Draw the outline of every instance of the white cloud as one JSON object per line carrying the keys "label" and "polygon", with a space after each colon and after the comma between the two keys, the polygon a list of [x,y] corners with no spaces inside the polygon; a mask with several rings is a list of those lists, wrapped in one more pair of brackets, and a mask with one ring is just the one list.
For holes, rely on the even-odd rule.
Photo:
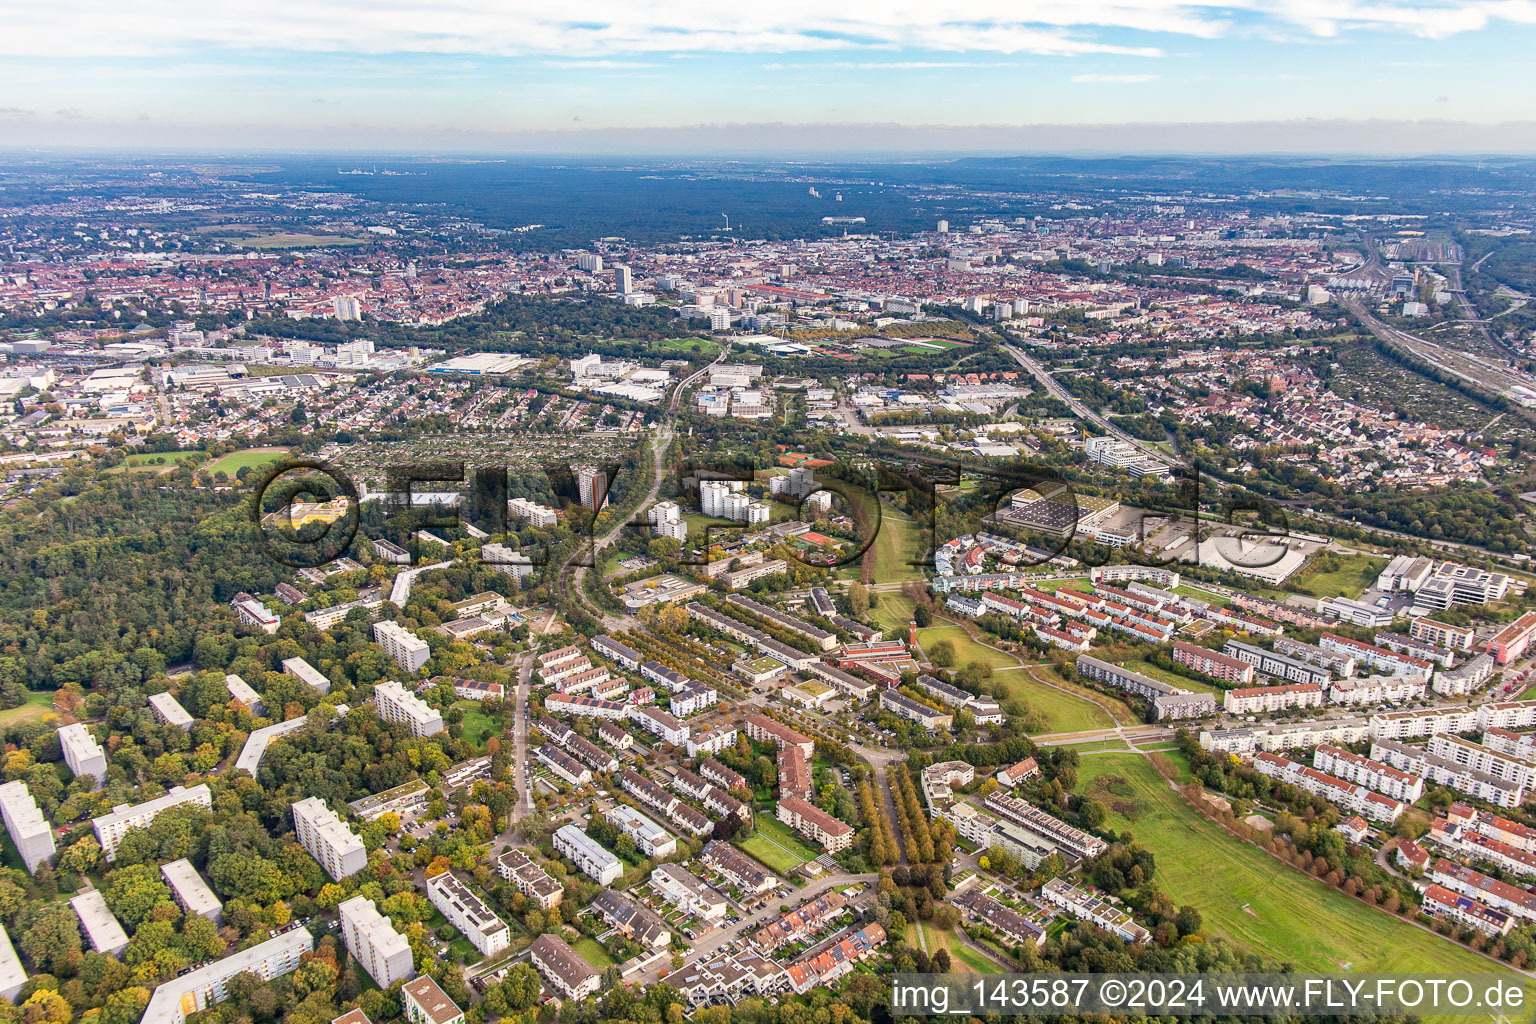
{"label": "white cloud", "polygon": [[256,53],[471,54],[575,59],[682,53],[790,53],[911,49],[958,53],[1159,56],[1161,47],[1105,40],[1104,29],[1214,40],[1234,32],[1234,19],[1326,38],[1361,30],[1396,31],[1434,39],[1485,29],[1496,22],[1536,23],[1536,0],[1094,0],[1035,0],[1023,5],[1007,0],[970,0],[963,9],[908,0],[857,0],[834,7],[816,0],[728,6],[702,0],[579,0],[522,0],[514,5],[490,0],[382,0],[270,0],[266,3],[187,4],[184,0],[48,0],[0,0],[0,53],[21,57],[158,56],[210,49]]}
{"label": "white cloud", "polygon": [[1070,82],[1078,84],[1132,84],[1143,83],[1156,80],[1161,76],[1154,74],[1116,74],[1086,73],[1072,76]]}

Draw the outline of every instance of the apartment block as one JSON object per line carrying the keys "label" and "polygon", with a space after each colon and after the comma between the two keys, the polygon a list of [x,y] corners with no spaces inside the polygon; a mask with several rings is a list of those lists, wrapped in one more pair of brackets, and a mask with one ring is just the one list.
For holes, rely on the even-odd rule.
{"label": "apartment block", "polygon": [[601,980],[600,973],[558,936],[546,932],[535,939],[530,950],[531,962],[545,980],[564,998],[578,1001],[597,993]]}
{"label": "apartment block", "polygon": [[177,903],[188,916],[196,915],[204,917],[217,924],[223,924],[222,905],[215,894],[202,878],[188,859],[183,858],[161,866],[161,874],[170,888]]}
{"label": "apartment block", "polygon": [[279,935],[161,984],[155,988],[140,1024],[183,1024],[189,1014],[203,1010],[228,998],[227,983],[241,974],[253,974],[263,980],[271,980],[291,972],[299,966],[303,954],[313,950],[313,940],[308,930],[295,924],[290,925]]}
{"label": "apartment block", "polygon": [[685,869],[676,864],[663,864],[652,871],[650,878],[654,887],[666,900],[676,906],[686,914],[711,922],[720,921],[728,911],[728,902],[722,894]]}
{"label": "apartment block", "polygon": [[1429,643],[1437,647],[1460,651],[1470,651],[1475,641],[1475,631],[1470,627],[1455,626],[1422,616],[1413,620],[1410,626],[1410,635],[1416,639]]}
{"label": "apartment block", "polygon": [[464,1024],[464,1013],[430,976],[424,975],[403,984],[400,990],[402,1007],[407,1024]]}
{"label": "apartment block", "polygon": [[374,690],[375,704],[380,718],[390,722],[405,725],[413,737],[421,738],[443,732],[444,724],[440,713],[395,680],[377,683]]}
{"label": "apartment block", "polygon": [[498,872],[502,878],[513,883],[516,889],[541,909],[549,909],[559,905],[563,897],[563,888],[545,871],[531,860],[523,850],[512,849],[501,855],[496,862]]}
{"label": "apartment block", "polygon": [[798,797],[787,797],[779,800],[776,813],[778,819],[834,853],[850,847],[853,843],[854,829]]}
{"label": "apartment block", "polygon": [[95,779],[98,785],[106,781],[107,763],[105,752],[83,723],[75,723],[59,728],[58,735],[65,762],[76,777],[89,776]]}
{"label": "apartment block", "polygon": [[17,780],[0,785],[0,812],[9,835],[29,872],[35,873],[39,865],[51,858],[56,849],[52,830],[23,781]]}
{"label": "apartment block", "polygon": [[260,696],[243,678],[236,674],[225,674],[225,685],[233,700],[237,700],[247,708],[253,716],[260,717],[265,716],[265,707]]}
{"label": "apartment block", "polygon": [[677,851],[677,840],[659,824],[632,807],[620,804],[607,811],[606,820],[634,839],[638,849],[648,857],[663,858],[671,855]]}
{"label": "apartment block", "polygon": [[1061,878],[1047,881],[1040,892],[1046,902],[1062,909],[1075,918],[1087,921],[1132,943],[1144,942],[1151,938],[1151,933],[1136,922],[1121,905],[1109,899],[1078,887]]}
{"label": "apartment block", "polygon": [[1267,713],[1297,708],[1322,707],[1324,700],[1324,690],[1316,684],[1304,683],[1230,690],[1224,695],[1224,708],[1228,713],[1237,714]]}
{"label": "apartment block", "polygon": [[1326,799],[1352,812],[1374,821],[1393,822],[1399,817],[1407,805],[1400,801],[1275,754],[1261,752],[1254,755],[1253,766],[1260,773]]}
{"label": "apartment block", "polygon": [[412,673],[418,672],[430,658],[430,649],[426,643],[392,619],[374,623],[374,639],[405,672]]}
{"label": "apartment block", "polygon": [[609,885],[623,874],[623,864],[617,857],[599,844],[573,823],[563,826],[554,833],[553,843],[556,850],[568,858],[584,873],[602,885]]}
{"label": "apartment block", "polygon": [[107,905],[103,893],[93,888],[71,899],[70,904],[77,914],[86,938],[94,951],[121,958],[129,942],[128,936]]}
{"label": "apartment block", "polygon": [[1226,655],[1251,664],[1259,672],[1295,683],[1311,683],[1326,687],[1332,676],[1328,669],[1306,661],[1277,653],[1255,645],[1230,639],[1224,646],[1223,651]]}
{"label": "apartment block", "polygon": [[1371,758],[1410,773],[1424,777],[1428,781],[1505,808],[1519,807],[1528,791],[1520,784],[1485,773],[1431,752],[1425,747],[1413,746],[1391,740],[1379,739],[1372,742]]}
{"label": "apartment block", "polygon": [[115,860],[115,850],[122,839],[130,830],[149,826],[160,813],[174,807],[190,803],[211,809],[211,792],[205,783],[188,789],[175,785],[164,795],[133,806],[122,804],[115,806],[110,813],[92,819],[92,825],[108,862]]}
{"label": "apartment block", "polygon": [[930,730],[947,730],[952,726],[953,716],[904,695],[894,690],[881,690],[879,702],[881,709],[890,711],[900,717],[917,723]]}
{"label": "apartment block", "polygon": [[1487,653],[1492,656],[1498,665],[1505,665],[1520,658],[1530,646],[1532,638],[1536,636],[1536,612],[1530,612],[1523,615],[1514,622],[1501,629],[1487,644]]}
{"label": "apartment block", "polygon": [[339,905],[342,935],[347,949],[381,988],[387,988],[396,981],[409,978],[415,973],[411,949],[405,936],[395,929],[390,918],[379,913],[373,901],[361,896],[355,896]]}
{"label": "apartment block", "polygon": [[1172,656],[1175,662],[1199,673],[1231,683],[1252,684],[1254,677],[1254,666],[1244,661],[1187,642],[1179,641],[1174,644]]}
{"label": "apartment block", "polygon": [[324,694],[329,692],[330,686],[329,679],[311,666],[302,658],[296,657],[287,659],[281,662],[283,672],[297,678],[302,682]]}
{"label": "apartment block", "polygon": [[507,923],[501,920],[484,901],[450,871],[427,878],[426,887],[429,900],[461,932],[470,940],[482,955],[489,956],[510,946],[510,929]]}
{"label": "apartment block", "polygon": [[1423,796],[1424,778],[1333,745],[1318,745],[1314,753],[1313,767],[1323,772],[1387,795],[1407,803],[1414,803]]}
{"label": "apartment block", "polygon": [[155,718],[164,724],[180,729],[185,732],[190,731],[194,724],[194,719],[170,693],[165,692],[152,695],[147,699]]}
{"label": "apartment block", "polygon": [[292,804],[296,834],[301,844],[332,877],[338,881],[363,869],[367,863],[367,854],[362,840],[333,812],[319,798],[309,797]]}

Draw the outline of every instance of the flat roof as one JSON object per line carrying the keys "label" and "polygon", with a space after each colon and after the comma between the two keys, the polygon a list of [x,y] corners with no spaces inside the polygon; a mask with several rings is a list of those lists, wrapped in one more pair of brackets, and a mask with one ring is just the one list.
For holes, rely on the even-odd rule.
{"label": "flat roof", "polygon": [[107,905],[101,891],[92,889],[71,899],[70,904],[79,918],[93,949],[98,952],[116,953],[128,944],[128,936]]}
{"label": "flat roof", "polygon": [[184,858],[166,864],[161,867],[162,874],[187,912],[205,917],[221,911],[222,904],[188,859]]}

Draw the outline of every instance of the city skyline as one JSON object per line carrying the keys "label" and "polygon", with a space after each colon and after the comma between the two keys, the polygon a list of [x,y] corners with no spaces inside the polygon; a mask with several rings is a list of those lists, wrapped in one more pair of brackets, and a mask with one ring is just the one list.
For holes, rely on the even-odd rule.
{"label": "city skyline", "polygon": [[462,2],[449,18],[418,4],[401,4],[382,16],[343,0],[277,5],[262,12],[185,12],[168,3],[119,8],[73,0],[7,12],[12,29],[0,46],[10,70],[0,101],[0,121],[14,146],[424,150],[451,152],[844,152],[1159,151],[1419,153],[1528,152],[1536,148],[1536,126],[1523,102],[1532,78],[1525,55],[1536,32],[1536,5],[1524,1],[1470,4],[1171,3],[1031,4],[1023,15],[1005,6],[971,5],[964,14],[857,6],[836,15],[799,3],[740,13],[688,6],[523,6],[515,12]]}

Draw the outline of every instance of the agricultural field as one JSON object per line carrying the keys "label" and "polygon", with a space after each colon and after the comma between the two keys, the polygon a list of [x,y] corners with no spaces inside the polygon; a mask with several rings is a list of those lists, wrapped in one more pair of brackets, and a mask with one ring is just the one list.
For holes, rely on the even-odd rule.
{"label": "agricultural field", "polygon": [[1374,973],[1469,973],[1501,971],[1500,966],[1431,933],[1328,888],[1237,839],[1193,810],[1142,754],[1104,753],[1082,758],[1079,770],[1079,789],[1096,791],[1110,808],[1109,828],[1130,830],[1157,858],[1156,882],[1179,904],[1193,904],[1202,913],[1207,931],[1306,971]]}

